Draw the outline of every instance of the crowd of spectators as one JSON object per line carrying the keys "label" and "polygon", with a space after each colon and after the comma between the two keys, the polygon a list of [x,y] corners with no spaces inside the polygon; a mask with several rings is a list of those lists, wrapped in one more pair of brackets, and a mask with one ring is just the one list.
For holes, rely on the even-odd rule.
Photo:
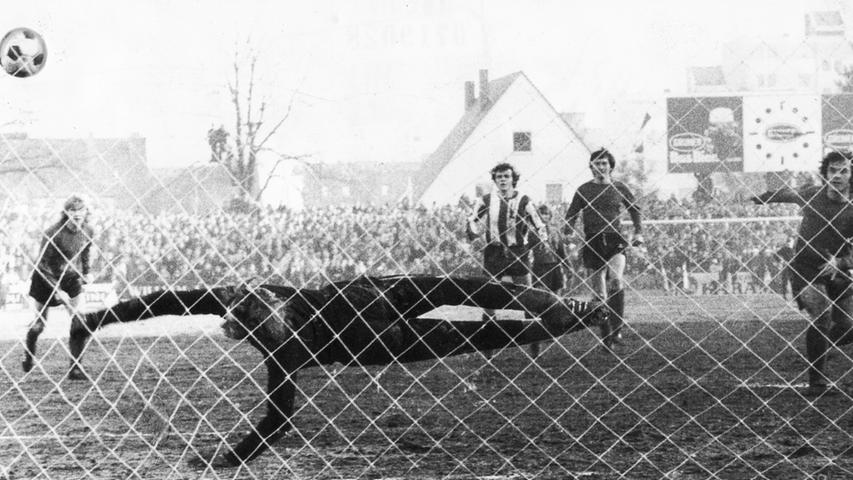
{"label": "crowd of spectators", "polygon": [[[98,282],[114,282],[120,295],[131,295],[145,288],[166,286],[182,288],[228,284],[251,278],[276,283],[312,287],[362,274],[377,275],[409,273],[480,275],[482,239],[471,243],[465,239],[464,218],[469,214],[467,204],[430,209],[420,208],[343,206],[312,210],[264,209],[253,213],[219,212],[207,215],[134,213],[94,207],[91,218],[96,234],[92,270]],[[683,282],[685,272],[721,272],[721,277],[730,272],[747,271],[763,278],[781,270],[782,262],[776,253],[796,233],[797,207],[782,205],[757,207],[743,202],[697,204],[690,200],[644,200],[645,247],[629,256],[628,277],[634,288],[691,288]],[[0,242],[0,270],[3,285],[27,281],[38,252],[40,231],[60,217],[56,209],[37,211],[22,208],[5,211],[0,216],[6,227]],[[573,268],[579,268],[580,238],[569,238],[567,248]],[[555,221],[560,221],[566,205],[553,205]],[[743,217],[796,217],[791,219],[748,220]]]}

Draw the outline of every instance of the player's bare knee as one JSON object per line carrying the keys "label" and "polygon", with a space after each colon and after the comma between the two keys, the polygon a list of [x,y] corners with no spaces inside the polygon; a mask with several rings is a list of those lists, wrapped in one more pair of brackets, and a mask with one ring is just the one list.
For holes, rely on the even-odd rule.
{"label": "player's bare knee", "polygon": [[607,298],[607,284],[605,280],[596,276],[590,279],[589,283],[594,297],[598,300],[603,301]]}
{"label": "player's bare knee", "polygon": [[79,310],[81,306],[82,302],[81,301],[82,295],[79,295],[79,296],[71,298],[69,304],[70,302],[70,307],[75,311]]}
{"label": "player's bare knee", "polygon": [[624,280],[621,278],[613,278],[608,281],[608,293],[614,293],[624,289]]}
{"label": "player's bare knee", "polygon": [[831,303],[822,287],[814,286],[808,286],[801,291],[798,298],[804,310],[814,319],[824,316],[824,313],[828,312],[831,307]]}

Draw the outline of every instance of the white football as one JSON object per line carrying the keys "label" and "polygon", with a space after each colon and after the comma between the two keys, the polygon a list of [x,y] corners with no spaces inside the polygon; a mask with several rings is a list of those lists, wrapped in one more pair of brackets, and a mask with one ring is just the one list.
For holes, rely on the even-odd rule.
{"label": "white football", "polygon": [[0,43],[0,65],[7,74],[17,77],[24,78],[32,76],[40,72],[46,63],[47,55],[46,45],[41,35],[29,28],[16,28],[5,35]]}

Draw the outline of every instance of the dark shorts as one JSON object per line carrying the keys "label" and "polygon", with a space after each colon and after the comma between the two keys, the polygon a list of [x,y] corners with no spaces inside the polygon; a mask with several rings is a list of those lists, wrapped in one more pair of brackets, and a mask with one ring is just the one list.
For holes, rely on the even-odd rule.
{"label": "dark shorts", "polygon": [[605,266],[608,261],[616,255],[624,252],[628,245],[628,243],[620,233],[607,232],[597,234],[587,239],[582,251],[582,255],[584,267],[589,270],[598,270]]}
{"label": "dark shorts", "polygon": [[[34,270],[31,280],[29,296],[39,303],[54,307],[62,304],[55,296],[54,286],[44,279],[40,272]],[[81,277],[74,273],[67,273],[60,278],[58,290],[64,290],[72,299],[78,296],[82,293],[83,285],[83,281]]]}
{"label": "dark shorts", "polygon": [[554,263],[550,264],[534,264],[533,273],[533,285],[534,287],[546,289],[553,292],[557,292],[564,287],[564,280],[561,268],[559,264]]}
{"label": "dark shorts", "polygon": [[504,276],[523,276],[531,273],[531,266],[527,247],[505,247],[501,245],[487,244],[484,250],[484,268],[489,275],[498,279]]}
{"label": "dark shorts", "polygon": [[790,277],[792,296],[796,300],[798,308],[802,310],[806,307],[802,302],[800,294],[805,287],[809,285],[816,284],[823,285],[829,298],[834,301],[846,297],[853,295],[853,284],[850,277],[846,276],[840,276],[833,279],[818,276],[820,265],[812,264],[805,262],[800,262],[796,263],[792,263],[788,270]]}

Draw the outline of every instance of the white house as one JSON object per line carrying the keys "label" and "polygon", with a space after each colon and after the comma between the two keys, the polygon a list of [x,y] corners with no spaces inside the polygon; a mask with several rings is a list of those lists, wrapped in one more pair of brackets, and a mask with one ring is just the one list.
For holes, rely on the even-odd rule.
{"label": "white house", "polygon": [[265,152],[259,154],[257,163],[259,188],[263,189],[259,199],[262,205],[274,207],[284,206],[296,210],[302,210],[304,206],[303,193],[305,183],[303,162],[272,152]]}
{"label": "white house", "polygon": [[455,203],[463,196],[473,199],[491,188],[490,169],[500,162],[509,162],[522,174],[518,189],[539,201],[560,201],[570,198],[577,186],[591,178],[588,166],[590,149],[581,138],[540,92],[523,72],[518,72],[490,81],[486,70],[480,70],[480,94],[475,99],[474,82],[465,82],[465,110],[461,118],[434,152],[426,159],[414,179],[414,197],[420,203],[428,206]]}

